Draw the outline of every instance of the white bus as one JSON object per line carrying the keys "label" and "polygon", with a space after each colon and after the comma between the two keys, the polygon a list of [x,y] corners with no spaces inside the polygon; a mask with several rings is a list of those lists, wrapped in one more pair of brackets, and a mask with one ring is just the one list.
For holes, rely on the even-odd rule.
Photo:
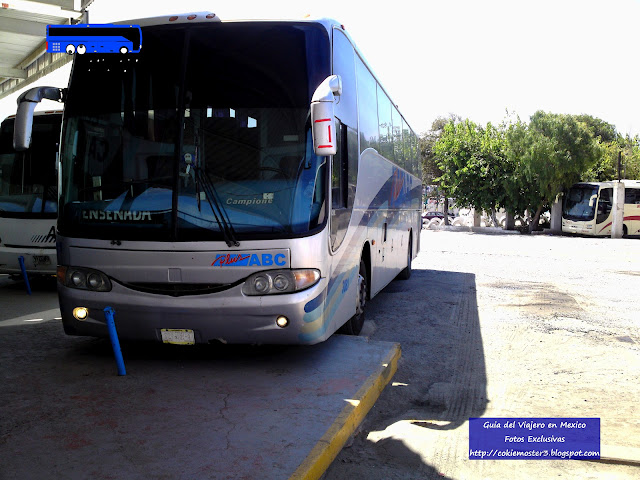
{"label": "white bus", "polygon": [[363,325],[365,303],[398,276],[409,278],[412,260],[419,251],[421,192],[418,140],[339,23],[330,20],[222,22],[212,14],[129,21],[141,25],[145,42],[141,53],[76,55],[67,91],[43,88],[27,91],[19,107],[20,125],[17,136],[28,138],[29,108],[41,98],[66,98],[61,151],[61,193],[58,229],[60,304],[65,332],[74,335],[107,336],[103,308],[113,307],[119,338],[191,344],[213,342],[233,343],[312,344],[326,340],[336,331],[358,335]]}
{"label": "white bus", "polygon": [[32,147],[25,151],[17,152],[13,149],[14,117],[9,117],[3,121],[0,127],[0,274],[8,274],[15,276],[22,273],[18,257],[23,257],[27,274],[55,275],[57,263],[55,229],[57,214],[58,181],[57,164],[58,147],[60,139],[61,111],[37,113],[34,118]]}
{"label": "white bus", "polygon": [[[610,236],[613,220],[612,210],[614,185],[618,182],[585,182],[573,185],[565,196],[563,204],[562,227],[563,232],[583,235]],[[640,235],[640,180],[621,180],[625,188],[625,198],[623,216],[623,235]]]}

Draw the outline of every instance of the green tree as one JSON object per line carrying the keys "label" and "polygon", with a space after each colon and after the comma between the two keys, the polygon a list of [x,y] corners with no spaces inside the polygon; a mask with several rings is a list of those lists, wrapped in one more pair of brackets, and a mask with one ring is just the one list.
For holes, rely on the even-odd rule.
{"label": "green tree", "polygon": [[623,171],[622,173],[625,179],[640,179],[640,136],[631,137],[627,134],[625,137],[619,136],[619,145],[621,149],[622,157]]}
{"label": "green tree", "polygon": [[427,185],[436,185],[439,183],[435,180],[441,175],[441,171],[436,161],[435,155],[433,151],[433,147],[442,134],[444,128],[450,120],[443,117],[437,117],[432,123],[431,129],[420,137],[419,144],[420,151],[422,162],[422,173],[423,183]]}
{"label": "green tree", "polygon": [[601,119],[585,114],[575,116],[576,120],[587,125],[593,134],[594,138],[599,139],[600,143],[608,143],[617,141],[618,135],[615,126]]}
{"label": "green tree", "polygon": [[587,181],[609,181],[618,179],[618,159],[620,156],[621,162],[621,178],[636,179],[640,178],[640,137],[631,137],[627,134],[626,136],[618,135],[614,141],[601,143],[603,154],[599,161],[586,172],[582,180]]}
{"label": "green tree", "polygon": [[603,155],[603,150],[589,125],[576,116],[550,113],[538,111],[531,117],[529,125],[520,124],[507,131],[507,156],[518,168],[518,172],[527,182],[536,187],[528,190],[525,203],[529,203],[531,211],[535,213],[530,224],[530,230],[535,229],[543,209],[548,207],[558,194],[580,180],[588,169],[594,166]]}
{"label": "green tree", "polygon": [[440,184],[439,179],[442,173],[437,163],[435,154],[433,148],[435,144],[441,136],[446,125],[450,122],[456,123],[462,121],[461,117],[451,113],[448,118],[444,117],[438,117],[432,123],[431,130],[423,134],[419,140],[419,144],[422,166],[422,176],[424,185],[435,187],[432,191],[432,197],[439,203],[441,196],[444,196],[444,208],[445,212],[444,221],[448,225],[448,202],[449,192]]}
{"label": "green tree", "polygon": [[490,123],[484,128],[467,119],[457,124],[450,122],[445,126],[443,133],[434,146],[434,151],[438,165],[442,173],[439,179],[441,185],[447,189],[456,199],[456,204],[492,212],[504,205],[507,197],[506,192],[507,185],[512,183],[513,165],[505,156],[505,137],[503,129],[495,127]]}

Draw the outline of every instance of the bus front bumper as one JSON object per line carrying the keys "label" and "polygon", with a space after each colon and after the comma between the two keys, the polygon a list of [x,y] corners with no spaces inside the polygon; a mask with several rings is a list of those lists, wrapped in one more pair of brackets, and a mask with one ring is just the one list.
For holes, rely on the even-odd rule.
{"label": "bus front bumper", "polygon": [[[326,340],[338,326],[328,325],[331,320],[324,317],[324,307],[328,281],[323,277],[316,285],[304,291],[291,294],[260,296],[244,296],[239,285],[225,291],[212,294],[173,297],[134,291],[114,282],[112,291],[107,293],[89,291],[69,288],[58,284],[58,289],[63,326],[66,333],[72,335],[107,337],[108,333],[104,312],[105,307],[112,307],[118,336],[121,340],[146,341],[163,341],[163,330],[185,330],[192,332],[195,343],[206,343],[215,342],[245,344],[313,344]],[[83,320],[76,319],[72,313],[77,306],[88,309],[88,316]],[[282,327],[277,325],[276,320],[282,316],[286,317],[289,325]]]}
{"label": "bus front bumper", "polygon": [[9,274],[14,275],[22,273],[18,257],[22,256],[24,260],[25,268],[28,274],[39,275],[56,275],[57,258],[55,249],[41,249],[11,248],[6,248],[0,249],[0,274]]}

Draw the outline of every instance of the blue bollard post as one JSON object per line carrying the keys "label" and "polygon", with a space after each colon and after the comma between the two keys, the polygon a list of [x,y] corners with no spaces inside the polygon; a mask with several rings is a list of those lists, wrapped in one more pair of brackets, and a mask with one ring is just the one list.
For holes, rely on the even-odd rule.
{"label": "blue bollard post", "polygon": [[26,269],[23,256],[19,256],[18,258],[22,274],[25,281],[27,291],[28,295],[32,294],[28,277],[26,270]]}
{"label": "blue bollard post", "polygon": [[114,316],[115,312],[112,307],[106,307],[104,310],[107,326],[117,365],[118,375],[122,376],[126,375],[125,367],[115,325]]}

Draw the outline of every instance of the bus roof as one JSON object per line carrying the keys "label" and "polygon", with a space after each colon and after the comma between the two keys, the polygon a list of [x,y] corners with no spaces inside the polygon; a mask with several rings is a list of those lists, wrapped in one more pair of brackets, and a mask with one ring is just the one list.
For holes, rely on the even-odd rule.
{"label": "bus roof", "polygon": [[213,12],[192,12],[188,13],[185,13],[173,15],[166,15],[160,16],[126,20],[114,22],[115,25],[124,25],[133,24],[141,26],[139,27],[153,26],[167,24],[192,23],[221,22],[220,18]]}
{"label": "bus roof", "polygon": [[340,27],[344,30],[344,26],[339,22],[330,18],[320,17],[316,18],[308,17],[298,19],[294,18],[272,19],[248,19],[236,18],[229,20],[223,20],[213,12],[187,12],[185,13],[179,13],[172,15],[165,15],[154,17],[149,17],[113,22],[114,25],[139,25],[142,27],[149,27],[157,25],[168,25],[176,23],[196,23],[219,22],[229,23],[236,22],[300,22],[319,23],[325,26],[329,30],[335,26]]}
{"label": "bus roof", "polygon": [[125,25],[134,24],[142,27],[163,25],[193,23],[218,23],[222,22],[226,23],[245,22],[265,23],[270,22],[305,22],[322,24],[329,31],[335,26],[345,29],[341,23],[333,19],[321,17],[316,18],[308,17],[297,19],[292,18],[282,19],[241,19],[223,20],[213,12],[190,12],[177,14],[126,20],[114,22],[113,25]]}
{"label": "bus roof", "polygon": [[[619,181],[615,180],[610,181],[600,182],[592,181],[594,182],[579,182],[573,185],[573,187],[586,186],[612,187]],[[627,187],[635,187],[640,188],[640,180],[622,179],[619,182],[624,184],[626,188]]]}

